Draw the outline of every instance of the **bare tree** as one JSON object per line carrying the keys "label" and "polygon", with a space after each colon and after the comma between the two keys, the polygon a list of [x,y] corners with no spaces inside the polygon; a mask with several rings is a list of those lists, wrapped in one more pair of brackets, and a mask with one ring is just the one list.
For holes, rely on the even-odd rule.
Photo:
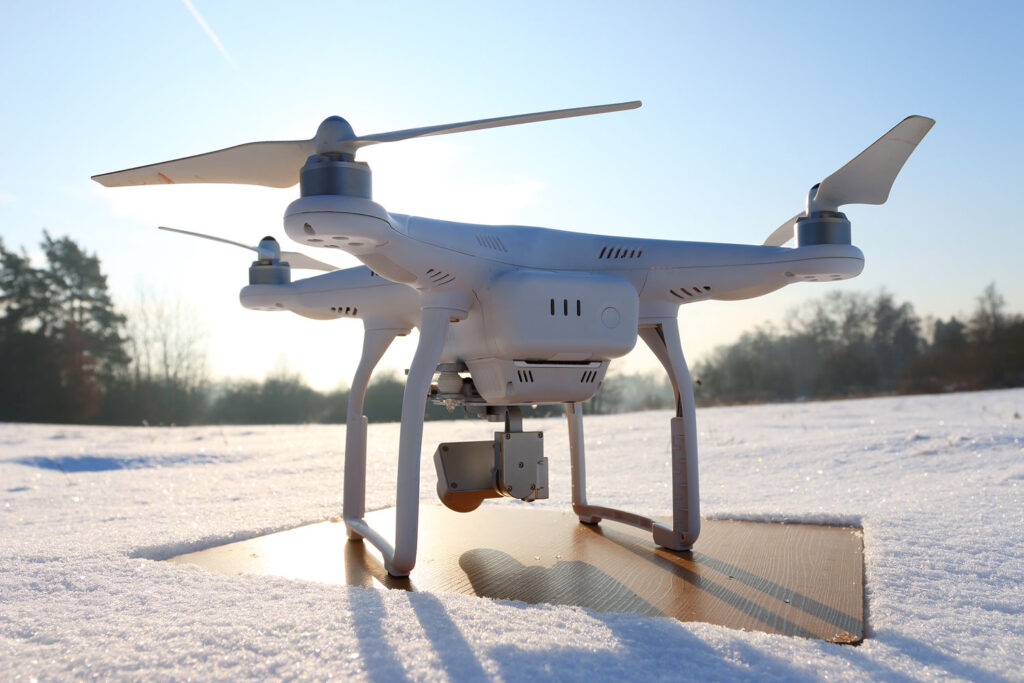
{"label": "bare tree", "polygon": [[977,305],[969,321],[968,332],[974,342],[992,344],[998,342],[1001,333],[1007,324],[1006,305],[1005,298],[997,291],[995,283],[990,283],[976,300]]}
{"label": "bare tree", "polygon": [[165,423],[191,422],[200,412],[203,390],[208,381],[207,346],[207,335],[199,321],[194,306],[177,298],[156,297],[149,289],[140,289],[136,300],[128,309],[127,337],[131,362],[129,368],[130,377],[147,421]]}

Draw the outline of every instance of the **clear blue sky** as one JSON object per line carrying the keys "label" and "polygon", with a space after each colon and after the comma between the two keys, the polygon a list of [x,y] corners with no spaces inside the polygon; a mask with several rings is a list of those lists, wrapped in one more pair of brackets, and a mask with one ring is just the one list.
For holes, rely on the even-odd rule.
{"label": "clear blue sky", "polygon": [[[352,321],[314,322],[287,315],[242,311],[236,300],[250,261],[245,252],[156,232],[158,223],[254,242],[267,233],[284,239],[280,215],[298,191],[228,186],[104,189],[89,180],[90,175],[262,139],[309,138],[326,115],[343,114],[359,133],[640,98],[645,106],[635,111],[375,147],[360,156],[373,167],[375,198],[391,211],[482,222],[528,224],[601,233],[664,238],[757,243],[801,207],[807,190],[908,114],[927,114],[939,122],[908,163],[885,207],[848,207],[855,239],[868,258],[862,277],[839,285],[798,285],[750,302],[697,304],[680,312],[685,349],[692,360],[763,320],[779,320],[788,307],[836,288],[869,292],[883,286],[927,314],[967,312],[986,283],[995,281],[1013,309],[1024,310],[1024,223],[1017,205],[1024,188],[1024,48],[1024,3],[518,2],[514,3],[192,2],[213,34],[209,34],[184,2],[8,3],[0,27],[0,231],[7,246],[35,248],[43,229],[73,238],[100,256],[118,300],[130,304],[138,287],[190,303],[207,332],[212,369],[221,374],[258,376],[283,358],[319,387],[346,381],[353,370],[362,328]],[[412,350],[408,341],[385,359],[393,367],[405,367]],[[646,368],[652,360],[638,353],[624,369]]]}

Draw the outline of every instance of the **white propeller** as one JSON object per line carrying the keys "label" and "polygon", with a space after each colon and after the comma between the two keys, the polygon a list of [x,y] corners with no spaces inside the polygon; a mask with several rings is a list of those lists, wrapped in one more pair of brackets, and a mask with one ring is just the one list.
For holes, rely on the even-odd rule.
{"label": "white propeller", "polygon": [[638,108],[642,105],[642,101],[631,101],[621,103],[583,107],[493,118],[425,127],[357,137],[344,142],[346,151],[350,148],[352,152],[361,147],[380,143],[393,142],[414,138],[464,132],[543,121],[613,112]]}
{"label": "white propeller", "polygon": [[356,136],[348,122],[339,117],[331,117],[322,122],[315,136],[311,140],[271,141],[248,143],[208,153],[92,176],[94,180],[107,187],[179,183],[232,183],[260,185],[274,187],[290,187],[299,181],[300,170],[308,157],[314,154],[333,154],[354,155],[357,150],[366,146],[421,137],[432,136],[634,109],[641,106],[640,100],[621,103],[583,107],[446,124],[361,136]]}
{"label": "white propeller", "polygon": [[160,226],[158,229],[192,236],[233,245],[256,252],[262,257],[269,260],[286,261],[292,269],[318,270],[330,272],[339,268],[310,257],[302,253],[281,251],[277,241],[272,238],[264,238],[256,247],[220,237],[170,227]]}
{"label": "white propeller", "polygon": [[209,153],[93,176],[92,178],[106,187],[117,187],[182,183],[231,183],[261,185],[281,188],[293,186],[298,180],[299,170],[307,158],[315,152],[315,144],[309,140],[293,141],[275,141],[248,143]]}
{"label": "white propeller", "polygon": [[328,272],[339,270],[336,266],[323,262],[301,253],[287,251],[281,253],[281,260],[288,263],[292,269],[318,270]]}
{"label": "white propeller", "polygon": [[798,219],[804,216],[806,212],[800,212],[786,221],[772,232],[762,244],[766,246],[782,246],[792,239],[794,235],[795,226]]}
{"label": "white propeller", "polygon": [[797,220],[813,211],[835,211],[840,206],[851,204],[882,204],[886,202],[895,179],[911,154],[935,123],[933,119],[921,116],[910,116],[902,121],[841,168],[820,182],[808,199],[806,210],[789,219],[770,234],[763,244],[769,246],[782,246],[792,238]]}

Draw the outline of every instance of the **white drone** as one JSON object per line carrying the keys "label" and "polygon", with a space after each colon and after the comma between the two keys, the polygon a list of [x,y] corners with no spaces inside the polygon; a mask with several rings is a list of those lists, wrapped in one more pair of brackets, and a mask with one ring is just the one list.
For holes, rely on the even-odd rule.
{"label": "white drone", "polygon": [[[414,567],[417,548],[421,444],[427,398],[505,424],[492,440],[441,444],[434,455],[441,501],[462,513],[475,509],[484,498],[505,496],[528,501],[548,497],[547,459],[543,455],[541,432],[522,432],[521,405],[565,403],[569,429],[573,509],[583,523],[614,520],[651,531],[656,545],[678,551],[691,549],[700,531],[695,407],[691,380],[681,347],[677,321],[679,306],[705,300],[740,300],[759,296],[796,282],[828,282],[856,277],[863,269],[863,253],[851,243],[850,221],[837,209],[844,204],[883,204],[900,169],[935,121],[915,115],[905,119],[842,168],[811,188],[804,210],[773,231],[761,246],[612,237],[532,227],[465,224],[390,213],[371,199],[371,170],[353,157],[364,146],[421,137],[633,109],[642,103],[635,101],[357,136],[347,121],[335,116],[325,120],[311,140],[258,142],[93,177],[107,187],[172,183],[242,183],[284,188],[300,183],[300,196],[284,212],[285,231],[296,242],[348,251],[367,265],[290,282],[290,268],[334,268],[306,256],[282,251],[272,237],[251,248],[260,255],[250,268],[250,284],[239,294],[243,307],[260,310],[288,310],[315,319],[359,318],[365,327],[362,355],[349,394],[343,507],[349,538],[368,540],[381,551],[388,573],[406,577]],[[665,367],[674,390],[676,416],[671,419],[672,520],[670,525],[638,514],[587,503],[581,404],[598,391],[610,361],[632,350],[639,335]],[[395,337],[416,328],[420,331],[404,392],[399,446],[394,546],[364,520],[366,464],[366,419],[361,410],[371,373]],[[796,248],[783,247],[796,234]]]}

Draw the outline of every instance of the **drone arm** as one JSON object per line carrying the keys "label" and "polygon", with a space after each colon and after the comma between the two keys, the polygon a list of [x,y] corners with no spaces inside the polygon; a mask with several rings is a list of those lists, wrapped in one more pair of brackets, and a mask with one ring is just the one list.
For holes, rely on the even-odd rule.
{"label": "drone arm", "polygon": [[354,526],[366,527],[362,520],[365,510],[366,450],[367,419],[362,413],[368,384],[374,369],[399,332],[394,329],[375,329],[365,331],[361,357],[353,379],[349,395],[346,422],[345,468],[343,506],[343,514],[350,539],[360,539],[363,535],[355,530]]}

